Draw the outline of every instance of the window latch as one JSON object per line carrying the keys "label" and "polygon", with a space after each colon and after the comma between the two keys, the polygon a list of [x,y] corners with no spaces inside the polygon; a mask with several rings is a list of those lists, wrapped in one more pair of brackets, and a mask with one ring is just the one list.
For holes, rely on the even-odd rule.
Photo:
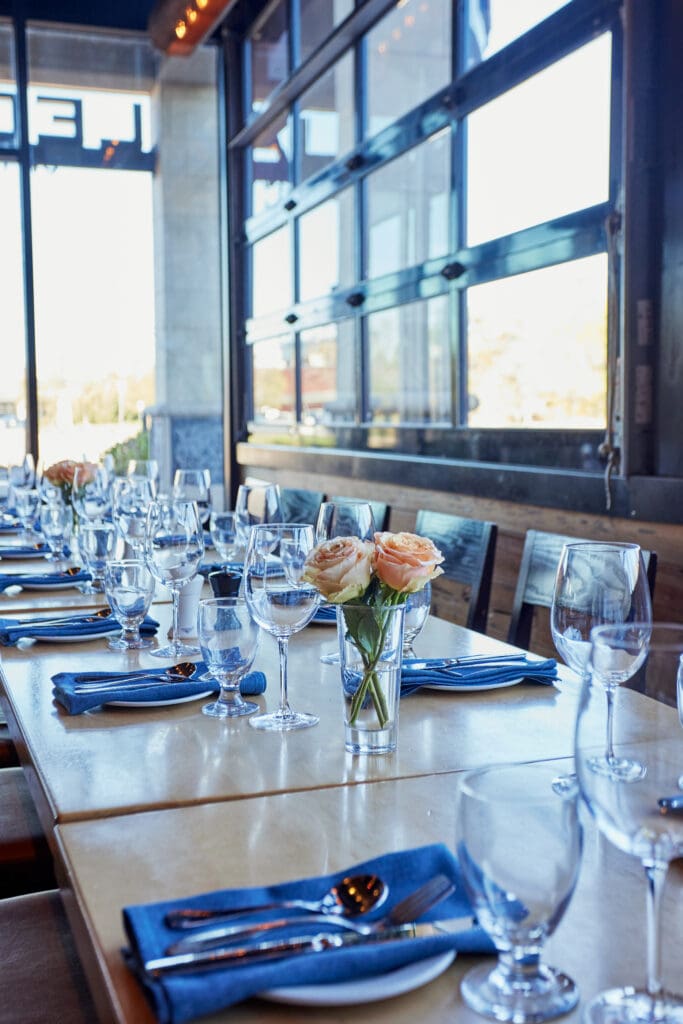
{"label": "window latch", "polygon": [[447,264],[441,269],[441,275],[447,280],[453,280],[458,278],[464,274],[467,268],[460,261],[454,261]]}
{"label": "window latch", "polygon": [[289,324],[294,324],[298,319],[297,314],[291,312],[284,317],[285,321]]}
{"label": "window latch", "polygon": [[351,157],[345,162],[345,166],[348,171],[354,171],[359,169],[364,163],[364,157],[360,154],[356,154]]}
{"label": "window latch", "polygon": [[284,209],[287,211],[291,211],[296,207],[297,203],[295,199],[291,198],[284,203]]}
{"label": "window latch", "polygon": [[365,297],[364,293],[360,292],[353,292],[346,297],[347,304],[354,308],[359,306],[365,301]]}

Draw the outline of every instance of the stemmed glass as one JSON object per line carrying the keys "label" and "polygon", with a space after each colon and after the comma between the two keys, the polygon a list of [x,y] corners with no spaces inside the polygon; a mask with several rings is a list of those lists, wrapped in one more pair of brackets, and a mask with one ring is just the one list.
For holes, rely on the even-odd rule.
{"label": "stemmed glass", "polygon": [[111,511],[111,498],[108,486],[107,476],[102,467],[92,465],[75,467],[71,495],[72,504],[80,518],[89,521],[105,518]]}
{"label": "stemmed glass", "polygon": [[130,476],[114,480],[112,496],[112,507],[113,517],[120,535],[130,546],[137,558],[143,557],[147,512],[150,504],[154,499],[153,484],[149,478],[141,476]]}
{"label": "stemmed glass", "polygon": [[196,576],[204,551],[203,536],[197,508],[195,502],[160,499],[151,503],[148,510],[144,541],[145,559],[154,577],[171,590],[173,603],[173,621],[171,644],[151,652],[151,656],[175,658],[181,656],[193,656],[199,654],[199,648],[185,644],[178,637],[178,611],[180,590]]}
{"label": "stemmed glass", "polygon": [[141,638],[139,630],[152,602],[155,588],[155,581],[145,562],[138,560],[111,560],[106,563],[104,575],[104,585],[106,596],[114,616],[123,628],[121,636],[108,640],[108,646],[115,650],[130,650],[145,649],[153,645],[153,641],[148,638]]}
{"label": "stemmed glass", "polygon": [[320,595],[313,587],[301,581],[305,559],[314,546],[314,531],[311,525],[270,523],[252,526],[244,566],[245,597],[252,614],[258,624],[277,639],[280,665],[280,699],[278,708],[274,713],[263,714],[249,720],[249,725],[261,730],[279,731],[305,728],[316,725],[319,717],[307,713],[293,712],[288,701],[288,637],[304,628],[314,616]]}
{"label": "stemmed glass", "polygon": [[251,714],[259,710],[259,704],[242,699],[239,690],[240,680],[251,668],[257,651],[260,633],[259,627],[252,617],[246,601],[239,597],[223,597],[202,600],[199,605],[198,624],[198,637],[201,651],[210,673],[220,684],[220,693],[217,700],[203,706],[202,711],[207,716],[220,718],[239,717]]}
{"label": "stemmed glass", "polygon": [[142,477],[149,480],[153,497],[156,497],[158,491],[159,471],[159,466],[157,460],[150,459],[144,460],[129,460],[126,472],[126,477]]}
{"label": "stemmed glass", "polygon": [[81,555],[92,578],[91,582],[80,585],[78,589],[84,593],[101,593],[105,590],[104,583],[105,569],[107,561],[113,556],[117,540],[116,528],[113,523],[102,520],[91,520],[83,519],[79,522],[78,535],[78,545]]}
{"label": "stemmed glass", "polygon": [[402,653],[404,658],[415,658],[413,644],[423,629],[429,615],[431,602],[431,584],[429,580],[422,589],[409,595],[406,601],[404,617],[403,649]]}
{"label": "stemmed glass", "polygon": [[556,928],[568,906],[578,878],[582,846],[582,832],[578,815],[577,786],[558,790],[554,787],[555,769],[546,763],[489,766],[465,773],[458,787],[456,810],[456,848],[465,888],[478,920],[497,946],[497,964],[483,963],[467,972],[460,985],[464,1001],[475,1011],[493,1019],[521,1024],[543,1021],[568,1012],[578,1001],[578,988],[571,978],[540,961],[543,944]]}
{"label": "stemmed glass", "polygon": [[[551,632],[557,650],[568,666],[584,678],[590,652],[591,632],[597,625],[652,621],[652,606],[649,586],[642,554],[638,545],[628,543],[578,542],[565,545],[558,566],[551,612]],[[614,685],[610,675],[606,674],[603,680],[609,711],[614,699]],[[617,681],[622,682],[637,672],[638,665],[632,663],[622,669],[628,673]],[[607,716],[607,750],[611,748],[612,715]],[[612,760],[610,770],[629,772],[628,765],[618,766],[616,760]]]}
{"label": "stemmed glass", "polygon": [[73,517],[71,507],[60,500],[41,506],[40,517],[41,530],[50,552],[45,556],[48,561],[57,563],[61,562],[65,555],[64,548],[71,534]]}
{"label": "stemmed glass", "polygon": [[650,1022],[654,1024],[681,1024],[683,1020],[683,997],[664,991],[661,967],[660,932],[660,903],[670,862],[683,855],[683,815],[674,811],[679,772],[683,763],[683,733],[669,709],[654,701],[646,714],[639,702],[625,721],[620,718],[629,697],[638,702],[642,699],[625,693],[617,721],[619,740],[615,746],[620,761],[639,764],[641,769],[635,777],[595,769],[605,758],[599,738],[606,715],[602,669],[594,671],[602,663],[607,633],[612,652],[626,661],[645,662],[645,673],[659,684],[675,685],[683,651],[683,625],[670,624],[634,623],[595,629],[588,674],[583,682],[575,733],[575,763],[581,793],[602,834],[617,848],[640,859],[647,879],[647,989],[627,986],[602,992],[585,1008],[584,1019],[589,1024],[612,1024],[616,1022]]}
{"label": "stemmed glass", "polygon": [[16,513],[22,524],[24,539],[29,542],[34,539],[35,535],[34,525],[40,502],[40,495],[38,490],[34,488],[20,487],[14,488],[14,500]]}
{"label": "stemmed glass", "polygon": [[236,512],[232,511],[224,511],[222,512],[212,512],[210,518],[210,532],[211,540],[223,563],[233,562],[244,556],[244,549],[241,544],[238,535]]}
{"label": "stemmed glass", "polygon": [[196,501],[202,526],[206,528],[211,512],[211,499],[210,490],[211,482],[210,471],[206,469],[178,469],[175,473],[173,485],[173,497],[176,499]]}
{"label": "stemmed glass", "polygon": [[280,498],[280,490],[277,484],[242,484],[238,489],[235,505],[235,510],[239,541],[246,549],[249,539],[249,531],[251,526],[267,523],[283,523],[283,515]]}
{"label": "stemmed glass", "polygon": [[[371,505],[367,502],[357,501],[330,501],[321,503],[316,521],[315,534],[316,544],[339,537],[355,536],[363,540],[372,540],[375,532],[375,523]],[[321,662],[327,664],[340,664],[339,650],[335,649],[324,653],[320,657]]]}

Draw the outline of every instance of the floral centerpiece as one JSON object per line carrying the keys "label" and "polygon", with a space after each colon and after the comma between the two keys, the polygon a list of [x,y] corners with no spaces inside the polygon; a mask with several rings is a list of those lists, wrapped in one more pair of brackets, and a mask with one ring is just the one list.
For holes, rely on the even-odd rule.
{"label": "floral centerpiece", "polygon": [[[81,483],[86,483],[95,479],[97,466],[89,462],[79,462],[71,460],[62,460],[53,464],[44,471],[44,477],[54,486],[58,488],[65,503],[71,503],[75,470],[79,469],[79,478]],[[81,470],[86,471],[81,475]]]}
{"label": "floral centerpiece", "polygon": [[439,567],[444,557],[430,539],[406,532],[377,532],[372,542],[353,537],[341,537],[323,542],[315,547],[306,559],[303,579],[315,587],[328,602],[341,606],[346,632],[361,654],[363,668],[362,679],[353,696],[349,713],[349,723],[355,723],[367,697],[371,698],[380,727],[384,727],[388,719],[386,703],[378,677],[378,667],[384,649],[391,609],[406,602],[409,595],[418,591],[444,571]]}

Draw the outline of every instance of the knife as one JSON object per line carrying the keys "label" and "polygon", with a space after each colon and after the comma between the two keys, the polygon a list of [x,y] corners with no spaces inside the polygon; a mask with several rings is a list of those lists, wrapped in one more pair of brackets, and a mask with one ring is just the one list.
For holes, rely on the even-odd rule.
{"label": "knife", "polygon": [[528,663],[526,658],[522,653],[511,655],[493,655],[489,656],[479,655],[436,659],[412,660],[404,662],[402,669],[403,673],[433,669],[437,670],[456,666],[473,665],[482,666],[504,664],[513,662]]}
{"label": "knife", "polygon": [[240,946],[232,944],[218,947],[211,950],[181,953],[150,959],[144,962],[144,970],[154,976],[173,971],[193,970],[199,967],[236,966],[254,961],[279,959],[306,953],[320,953],[341,948],[433,937],[443,937],[473,927],[476,923],[471,914],[456,918],[424,923],[412,923],[387,927],[377,932],[363,935],[349,932],[337,933],[324,932],[311,935],[304,935]]}

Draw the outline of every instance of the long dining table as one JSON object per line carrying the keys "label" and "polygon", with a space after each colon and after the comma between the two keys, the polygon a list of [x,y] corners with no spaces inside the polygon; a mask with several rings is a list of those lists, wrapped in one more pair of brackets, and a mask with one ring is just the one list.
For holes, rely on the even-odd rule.
{"label": "long dining table", "polygon": [[[554,685],[527,683],[481,692],[433,692],[425,689],[401,701],[398,751],[390,756],[358,757],[345,752],[339,668],[321,664],[319,655],[334,642],[334,628],[311,625],[290,640],[290,698],[293,706],[320,715],[318,727],[274,736],[250,730],[246,720],[218,721],[201,714],[202,699],[163,707],[102,707],[71,717],[53,700],[51,676],[60,671],[127,671],[160,663],[146,652],[127,654],[109,651],[103,638],[76,643],[25,642],[2,649],[0,698],[54,856],[64,901],[102,1022],[151,1024],[155,1017],[122,958],[122,907],[230,887],[275,882],[340,870],[383,852],[439,841],[454,848],[454,792],[462,770],[501,761],[553,761],[559,773],[570,770],[579,682],[570,672],[562,672]],[[584,999],[612,983],[643,980],[644,886],[641,866],[606,843],[588,821],[586,851],[578,889],[564,921],[548,945],[548,958],[577,979]],[[435,980],[417,990],[360,1006],[289,1006],[267,999],[252,999],[205,1020],[241,1023],[255,1021],[411,1022],[418,1016],[430,1023],[479,1019],[460,1000],[458,979],[475,958],[461,956]],[[514,648],[431,616],[415,647],[420,657],[505,653]],[[646,722],[652,738],[681,729],[675,710],[633,691],[625,691],[621,728],[628,732],[628,720]],[[258,703],[271,710],[278,702],[278,660],[274,639],[263,635],[255,666],[266,674],[268,687]],[[665,927],[667,956],[683,942],[683,899],[679,877],[667,900]],[[163,639],[171,621],[168,603],[151,606]]]}

